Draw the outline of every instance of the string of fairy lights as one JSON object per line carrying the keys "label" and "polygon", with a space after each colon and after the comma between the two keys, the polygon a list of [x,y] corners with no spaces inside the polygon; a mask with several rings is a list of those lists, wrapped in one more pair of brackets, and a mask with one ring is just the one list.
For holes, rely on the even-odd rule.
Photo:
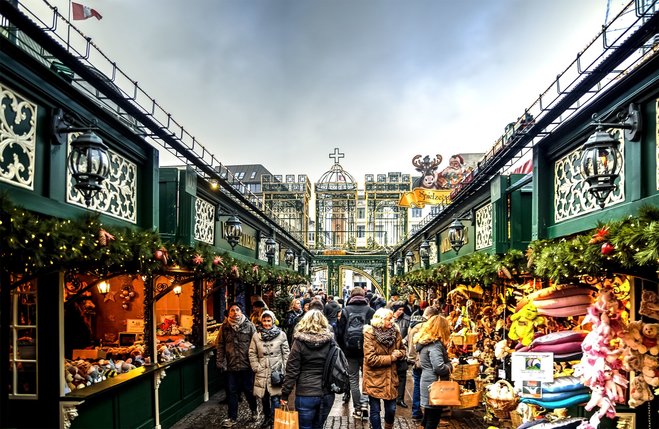
{"label": "string of fairy lights", "polygon": [[199,244],[195,246],[164,242],[156,231],[106,225],[99,220],[99,216],[87,216],[77,219],[61,219],[42,216],[13,205],[6,196],[0,196],[0,264],[4,270],[26,277],[33,277],[45,272],[60,270],[89,274],[103,278],[120,273],[151,275],[173,268],[189,270],[199,277],[215,280],[239,280],[245,284],[278,285],[282,286],[307,283],[308,279],[295,271],[241,261],[211,246]]}
{"label": "string of fairy lights", "polygon": [[500,283],[505,280],[513,280],[521,283],[526,278],[531,277],[559,282],[579,281],[583,276],[609,277],[614,273],[626,273],[638,275],[656,281],[659,274],[659,207],[644,206],[639,209],[638,215],[602,224],[592,231],[571,237],[552,240],[538,240],[531,242],[525,253],[518,250],[509,250],[502,254],[491,254],[476,252],[464,256],[453,262],[439,265],[424,269],[415,270],[394,278],[392,284],[403,289],[407,285],[417,288],[441,285],[450,287],[458,284],[485,285]]}

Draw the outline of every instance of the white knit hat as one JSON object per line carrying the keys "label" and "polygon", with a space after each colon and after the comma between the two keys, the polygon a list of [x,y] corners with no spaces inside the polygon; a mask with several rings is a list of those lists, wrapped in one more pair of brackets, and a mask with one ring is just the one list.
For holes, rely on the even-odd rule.
{"label": "white knit hat", "polygon": [[261,317],[259,318],[263,319],[263,317],[268,316],[272,319],[273,324],[277,324],[278,322],[278,321],[275,315],[272,311],[268,310],[265,310],[261,315]]}

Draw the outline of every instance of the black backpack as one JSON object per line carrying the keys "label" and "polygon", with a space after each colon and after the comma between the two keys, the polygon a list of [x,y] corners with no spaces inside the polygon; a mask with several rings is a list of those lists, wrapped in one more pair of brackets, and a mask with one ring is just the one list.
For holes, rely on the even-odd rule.
{"label": "black backpack", "polygon": [[333,393],[338,394],[347,393],[350,389],[350,385],[348,371],[348,365],[347,360],[343,352],[334,341],[331,342],[328,358],[325,362],[323,376],[323,386],[324,390],[328,390]]}
{"label": "black backpack", "polygon": [[361,351],[363,348],[363,330],[365,323],[365,313],[362,311],[355,311],[349,313],[346,324],[344,339],[344,345],[346,350],[355,351]]}

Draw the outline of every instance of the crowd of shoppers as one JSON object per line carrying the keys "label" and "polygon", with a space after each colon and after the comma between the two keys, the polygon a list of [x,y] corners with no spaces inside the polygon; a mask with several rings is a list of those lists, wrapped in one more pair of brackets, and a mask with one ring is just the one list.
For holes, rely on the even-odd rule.
{"label": "crowd of shoppers", "polygon": [[[325,384],[325,366],[332,347],[340,347],[346,356],[350,386],[341,399],[347,404],[352,398],[354,419],[368,419],[373,429],[382,429],[382,411],[385,429],[392,429],[397,407],[409,408],[405,400],[407,374],[410,367],[414,384],[411,400],[412,418],[426,429],[437,429],[443,409],[428,405],[428,385],[441,377],[448,377],[452,369],[446,349],[450,333],[448,323],[441,313],[438,305],[427,306],[412,293],[403,301],[395,293],[389,301],[360,287],[344,288],[342,298],[324,295],[321,291],[293,298],[287,312],[281,315],[281,323],[260,297],[252,298],[250,318],[246,317],[239,303],[228,305],[228,314],[218,333],[216,348],[217,366],[226,373],[228,405],[228,418],[222,422],[222,427],[234,427],[237,423],[239,397],[243,393],[250,410],[250,422],[261,420],[261,428],[273,428],[274,409],[288,405],[290,395],[294,392],[294,407],[298,414],[300,429],[322,429],[335,400],[335,394]],[[260,399],[261,407],[257,406],[256,397]]]}

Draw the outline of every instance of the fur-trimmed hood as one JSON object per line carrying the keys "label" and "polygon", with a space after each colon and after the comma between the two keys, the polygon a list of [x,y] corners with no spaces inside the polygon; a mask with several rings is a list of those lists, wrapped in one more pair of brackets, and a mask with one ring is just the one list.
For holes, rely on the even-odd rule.
{"label": "fur-trimmed hood", "polygon": [[313,348],[320,348],[328,342],[334,339],[334,335],[329,329],[326,331],[318,334],[305,332],[295,332],[294,338],[305,343],[308,347]]}

